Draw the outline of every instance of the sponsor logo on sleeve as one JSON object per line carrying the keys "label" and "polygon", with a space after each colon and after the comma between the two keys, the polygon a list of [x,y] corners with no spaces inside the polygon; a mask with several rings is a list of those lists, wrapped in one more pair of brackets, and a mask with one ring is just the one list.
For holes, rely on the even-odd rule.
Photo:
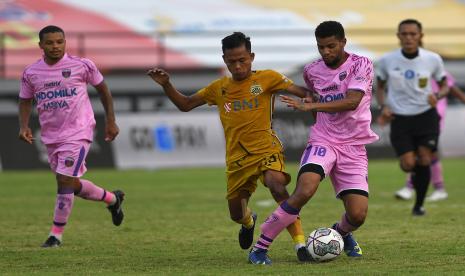
{"label": "sponsor logo on sleeve", "polygon": [[231,103],[225,103],[224,106],[225,112],[227,113],[231,111]]}

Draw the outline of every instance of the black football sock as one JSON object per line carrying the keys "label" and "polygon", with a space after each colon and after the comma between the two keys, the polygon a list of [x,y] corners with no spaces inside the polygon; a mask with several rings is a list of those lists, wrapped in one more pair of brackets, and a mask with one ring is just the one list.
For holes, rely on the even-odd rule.
{"label": "black football sock", "polygon": [[425,199],[430,180],[431,175],[430,168],[429,166],[424,166],[416,165],[416,166],[413,171],[412,176],[412,180],[416,193],[416,201],[414,207],[414,209],[418,209],[423,206],[424,200]]}

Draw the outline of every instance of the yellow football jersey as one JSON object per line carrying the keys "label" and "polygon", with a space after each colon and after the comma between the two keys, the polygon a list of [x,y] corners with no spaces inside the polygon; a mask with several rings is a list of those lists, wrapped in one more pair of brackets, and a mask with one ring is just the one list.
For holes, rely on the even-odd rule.
{"label": "yellow football jersey", "polygon": [[220,119],[224,129],[224,133],[226,141],[226,159],[227,163],[238,159],[250,154],[260,154],[268,152],[277,152],[282,151],[282,146],[271,126],[273,107],[274,109],[274,93],[286,89],[294,83],[291,80],[276,71],[270,70],[262,70],[260,71],[253,71],[250,77],[242,81],[235,81],[230,77],[224,77],[213,82],[198,92],[209,105],[217,105]]}

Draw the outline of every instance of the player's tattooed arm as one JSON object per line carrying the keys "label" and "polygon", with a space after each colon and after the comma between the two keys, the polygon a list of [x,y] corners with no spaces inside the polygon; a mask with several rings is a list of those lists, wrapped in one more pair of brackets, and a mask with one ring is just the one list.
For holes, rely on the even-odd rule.
{"label": "player's tattooed arm", "polygon": [[294,98],[282,95],[281,96],[281,101],[285,103],[289,107],[299,110],[304,111],[331,112],[339,112],[344,111],[355,110],[358,106],[360,102],[363,97],[364,93],[363,91],[354,90],[350,90],[346,92],[346,97],[341,100],[323,103],[317,102],[308,102],[300,101]]}

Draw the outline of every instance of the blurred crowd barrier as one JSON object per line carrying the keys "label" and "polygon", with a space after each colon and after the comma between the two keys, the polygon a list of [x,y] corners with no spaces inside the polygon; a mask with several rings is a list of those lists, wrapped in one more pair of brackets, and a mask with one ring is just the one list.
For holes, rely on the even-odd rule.
{"label": "blurred crowd barrier", "polygon": [[[119,169],[134,169],[138,168],[149,169],[181,167],[223,166],[225,153],[223,131],[216,112],[209,112],[201,111],[189,113],[172,112],[156,113],[124,113],[117,116],[118,122],[121,132],[115,141],[111,144],[104,142],[104,118],[101,114],[96,116],[97,125],[94,141],[87,159],[88,167],[111,167]],[[48,167],[46,149],[40,141],[40,132],[36,117],[32,118],[32,130],[36,139],[33,145],[29,145],[17,139],[18,121],[15,115],[0,116],[0,123],[4,135],[0,135],[0,167],[4,170],[29,169],[43,169]],[[286,161],[298,162],[306,145],[310,125],[314,122],[311,117],[299,112],[284,110],[277,110],[274,115],[273,126],[285,147]],[[465,109],[457,106],[449,108],[446,118],[445,128],[440,138],[440,151],[443,157],[452,157],[465,156],[465,144],[462,139],[465,135]],[[380,136],[380,140],[367,146],[369,158],[390,158],[395,156],[389,142],[389,127],[382,128],[373,121],[372,128]]]}

